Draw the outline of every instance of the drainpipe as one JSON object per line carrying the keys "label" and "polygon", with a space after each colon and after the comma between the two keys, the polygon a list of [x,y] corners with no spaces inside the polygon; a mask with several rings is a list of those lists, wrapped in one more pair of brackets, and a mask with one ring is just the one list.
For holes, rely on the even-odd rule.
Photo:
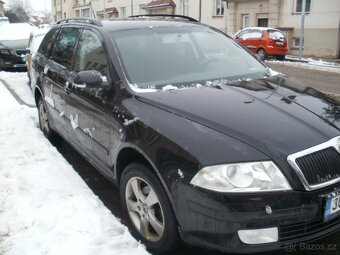
{"label": "drainpipe", "polygon": [[303,0],[302,5],[301,21],[300,36],[299,54],[299,59],[301,59],[302,58],[304,42],[304,30],[305,14],[306,4],[306,0]]}
{"label": "drainpipe", "polygon": [[131,0],[131,16],[133,16],[133,0]]}
{"label": "drainpipe", "polygon": [[63,13],[62,4],[62,0],[60,1],[61,7],[61,19],[63,19]]}
{"label": "drainpipe", "polygon": [[201,18],[202,6],[202,0],[199,0],[199,22],[201,22]]}

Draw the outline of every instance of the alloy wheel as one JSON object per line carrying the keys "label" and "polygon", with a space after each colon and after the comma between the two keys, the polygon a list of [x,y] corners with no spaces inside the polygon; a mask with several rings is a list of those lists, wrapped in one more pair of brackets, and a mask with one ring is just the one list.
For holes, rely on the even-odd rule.
{"label": "alloy wheel", "polygon": [[155,191],[143,178],[139,177],[132,177],[128,182],[126,186],[125,195],[125,200],[127,207],[129,215],[134,226],[145,239],[150,241],[155,242],[159,241],[162,237],[164,232],[165,227],[165,223],[164,218],[163,209],[158,197]]}

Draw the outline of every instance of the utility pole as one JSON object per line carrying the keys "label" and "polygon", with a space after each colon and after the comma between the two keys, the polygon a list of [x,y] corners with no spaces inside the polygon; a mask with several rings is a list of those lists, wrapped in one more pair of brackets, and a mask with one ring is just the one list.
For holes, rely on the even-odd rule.
{"label": "utility pole", "polygon": [[305,16],[306,4],[306,0],[302,0],[302,4],[301,17],[301,21],[300,36],[299,53],[299,59],[303,59],[302,58],[304,43],[304,28]]}

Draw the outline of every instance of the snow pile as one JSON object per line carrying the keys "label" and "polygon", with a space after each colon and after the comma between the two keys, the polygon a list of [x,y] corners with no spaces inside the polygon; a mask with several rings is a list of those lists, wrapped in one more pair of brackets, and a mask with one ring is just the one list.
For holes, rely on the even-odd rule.
{"label": "snow pile", "polygon": [[131,236],[126,227],[121,224],[92,192],[74,170],[42,134],[38,127],[37,110],[23,105],[19,106],[0,82],[0,117],[1,121],[0,130],[0,254],[12,255],[39,254],[68,254],[72,255],[113,254],[139,255],[148,254],[143,247]]}
{"label": "snow pile", "polygon": [[279,61],[275,60],[266,60],[266,64],[267,63],[278,65],[289,66],[307,69],[321,71],[336,73],[339,73],[340,75],[340,66],[337,67],[336,64],[332,65],[326,65],[325,62],[320,61],[302,62]]}

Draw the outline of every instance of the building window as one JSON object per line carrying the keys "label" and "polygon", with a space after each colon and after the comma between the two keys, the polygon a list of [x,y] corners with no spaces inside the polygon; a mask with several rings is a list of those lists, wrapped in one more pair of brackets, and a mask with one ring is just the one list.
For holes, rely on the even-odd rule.
{"label": "building window", "polygon": [[80,17],[80,11],[78,10],[75,11],[76,17]]}
{"label": "building window", "polygon": [[81,12],[81,17],[90,17],[90,9],[88,8],[84,9],[82,9]]}
{"label": "building window", "polygon": [[258,27],[268,27],[268,18],[259,18],[258,21]]}
{"label": "building window", "polygon": [[224,7],[223,0],[215,0],[214,13],[215,16],[220,16],[224,15]]}
{"label": "building window", "polygon": [[188,0],[183,0],[181,1],[182,15],[187,16],[188,16]]}
{"label": "building window", "polygon": [[66,16],[66,12],[65,11],[63,17],[65,20]]}
{"label": "building window", "polygon": [[300,37],[294,37],[293,40],[293,48],[299,48],[300,46]]}
{"label": "building window", "polygon": [[249,26],[249,14],[246,14],[242,15],[242,28],[250,27]]}
{"label": "building window", "polygon": [[145,8],[144,8],[146,4],[140,4],[139,7],[139,14],[142,15],[146,14],[146,12]]}
{"label": "building window", "polygon": [[54,6],[56,6],[56,0],[54,0],[53,4],[54,2]]}
{"label": "building window", "polygon": [[[303,12],[302,11],[302,4],[303,0],[295,0],[295,8],[294,12],[299,13]],[[306,0],[306,5],[305,12],[308,13],[310,12],[311,0]]]}
{"label": "building window", "polygon": [[125,18],[126,16],[126,7],[121,7],[121,17]]}

